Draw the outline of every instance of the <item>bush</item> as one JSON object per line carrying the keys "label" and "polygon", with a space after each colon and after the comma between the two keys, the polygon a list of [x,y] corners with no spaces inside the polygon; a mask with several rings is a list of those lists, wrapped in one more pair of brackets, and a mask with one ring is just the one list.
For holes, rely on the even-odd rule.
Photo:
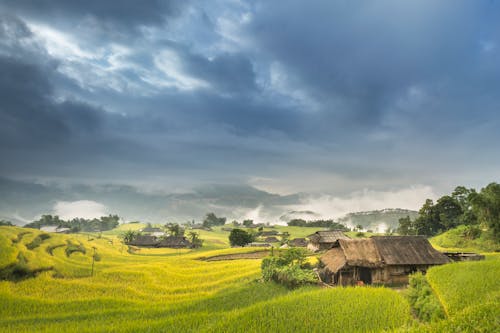
{"label": "bush", "polygon": [[48,234],[42,233],[33,239],[31,243],[26,244],[26,248],[30,250],[32,250],[40,246],[43,241],[50,238],[50,235]]}
{"label": "bush", "polygon": [[231,246],[244,246],[253,241],[253,235],[250,233],[244,230],[240,229],[234,229],[230,231],[229,239]]}
{"label": "bush", "polygon": [[284,252],[278,257],[270,257],[264,258],[261,265],[262,275],[264,281],[273,281],[282,284],[291,289],[307,284],[313,284],[317,282],[317,278],[310,265],[304,265],[306,250],[299,248],[294,248]]}
{"label": "bush", "polygon": [[420,320],[428,322],[434,322],[445,318],[445,314],[441,304],[424,276],[419,272],[410,277],[408,293],[407,295],[411,306]]}

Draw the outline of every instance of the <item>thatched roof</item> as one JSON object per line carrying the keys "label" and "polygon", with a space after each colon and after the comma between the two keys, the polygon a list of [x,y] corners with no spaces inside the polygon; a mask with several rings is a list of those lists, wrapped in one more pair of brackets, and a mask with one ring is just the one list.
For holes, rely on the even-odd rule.
{"label": "thatched roof", "polygon": [[387,265],[432,265],[448,263],[450,261],[447,256],[435,250],[428,241],[427,239],[421,236],[382,236],[362,239],[339,239],[339,246],[332,249],[325,253],[320,259],[330,271],[336,273],[345,266],[372,267],[381,267]]}
{"label": "thatched roof", "polygon": [[279,239],[275,237],[271,236],[272,237],[268,237],[264,239],[264,242],[271,243],[279,242]]}
{"label": "thatched roof", "polygon": [[129,245],[138,246],[156,246],[156,245],[158,242],[156,238],[156,237],[148,235],[137,235],[130,243],[129,241]]}
{"label": "thatched roof", "polygon": [[382,260],[372,239],[339,239],[339,247],[336,247],[330,250],[321,257],[321,260],[331,271],[336,272],[346,265],[350,266],[373,267],[381,267],[383,264]]}
{"label": "thatched roof", "polygon": [[289,241],[288,245],[295,247],[306,247],[308,243],[306,239],[304,238],[296,238],[294,239]]}
{"label": "thatched roof", "polygon": [[340,239],[350,239],[349,237],[344,234],[341,230],[331,230],[327,231],[318,231],[313,234],[308,236],[311,242],[316,243],[333,243]]}
{"label": "thatched roof", "polygon": [[376,236],[371,238],[375,243],[380,254],[386,265],[425,265],[442,264],[450,262],[450,259],[445,255],[435,250],[426,238],[422,236]]}
{"label": "thatched roof", "polygon": [[262,236],[273,236],[278,235],[279,232],[275,230],[270,230],[272,231],[263,231],[259,234]]}
{"label": "thatched roof", "polygon": [[161,232],[164,231],[160,228],[156,227],[146,227],[142,229],[139,231],[147,233]]}
{"label": "thatched roof", "polygon": [[160,247],[179,248],[183,248],[188,247],[192,244],[184,237],[182,236],[170,236],[163,239],[159,242],[157,246]]}

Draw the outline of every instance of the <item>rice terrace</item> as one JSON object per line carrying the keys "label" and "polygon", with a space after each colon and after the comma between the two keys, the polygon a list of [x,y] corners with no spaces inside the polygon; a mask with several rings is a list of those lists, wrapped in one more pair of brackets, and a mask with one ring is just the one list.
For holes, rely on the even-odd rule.
{"label": "rice terrace", "polygon": [[219,333],[365,332],[500,333],[500,0],[0,0],[0,333],[196,332]]}

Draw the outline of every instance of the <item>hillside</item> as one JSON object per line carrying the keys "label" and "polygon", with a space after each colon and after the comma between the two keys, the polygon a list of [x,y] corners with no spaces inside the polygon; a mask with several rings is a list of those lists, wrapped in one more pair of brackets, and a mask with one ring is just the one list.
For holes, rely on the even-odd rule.
{"label": "hillside", "polygon": [[418,211],[396,208],[392,209],[387,209],[371,211],[350,213],[345,216],[338,219],[338,222],[353,227],[360,225],[363,227],[363,230],[371,230],[379,232],[385,232],[389,228],[393,229],[397,228],[399,219],[408,216],[413,219],[418,216]]}
{"label": "hillside", "polygon": [[[410,329],[440,331],[412,319],[409,303],[402,294],[391,289],[376,287],[324,289],[312,286],[290,291],[277,284],[260,282],[260,259],[240,259],[228,261],[207,261],[199,259],[225,254],[237,254],[260,250],[255,248],[228,248],[227,233],[218,228],[214,231],[199,231],[205,242],[202,249],[129,249],[120,242],[116,235],[128,228],[140,228],[142,224],[127,224],[98,236],[94,234],[45,234],[35,229],[12,227],[0,227],[0,271],[2,275],[0,282],[0,332],[31,332],[36,331],[59,332],[75,331],[82,332],[272,332],[309,332],[313,330],[332,330],[356,332],[406,331]],[[483,325],[480,313],[489,318],[496,313],[491,308],[464,302],[456,297],[458,290],[462,290],[458,297],[470,298],[470,293],[492,305],[498,295],[497,277],[499,265],[498,256],[490,256],[488,262],[471,264],[478,269],[467,269],[467,275],[457,274],[462,264],[451,264],[433,269],[428,273],[450,316],[441,325],[452,325],[460,313],[474,318],[476,325]],[[287,230],[294,237],[303,236],[310,228],[288,227],[277,227],[281,231]],[[473,278],[477,280],[478,275],[491,282],[464,293]],[[92,257],[96,260],[92,276]],[[16,275],[7,276],[17,270]]]}

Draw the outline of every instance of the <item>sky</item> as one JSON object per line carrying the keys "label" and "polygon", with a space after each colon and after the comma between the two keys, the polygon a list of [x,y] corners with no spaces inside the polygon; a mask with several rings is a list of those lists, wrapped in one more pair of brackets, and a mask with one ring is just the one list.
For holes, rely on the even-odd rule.
{"label": "sky", "polygon": [[325,202],[374,197],[365,207],[404,205],[398,201],[402,192],[413,206],[430,196],[448,193],[457,185],[479,188],[500,179],[500,2],[495,0],[259,1],[229,0],[133,1],[2,0],[0,6],[0,175],[7,178],[92,184],[113,183],[178,192],[204,184],[245,184],[273,193],[323,193]]}

